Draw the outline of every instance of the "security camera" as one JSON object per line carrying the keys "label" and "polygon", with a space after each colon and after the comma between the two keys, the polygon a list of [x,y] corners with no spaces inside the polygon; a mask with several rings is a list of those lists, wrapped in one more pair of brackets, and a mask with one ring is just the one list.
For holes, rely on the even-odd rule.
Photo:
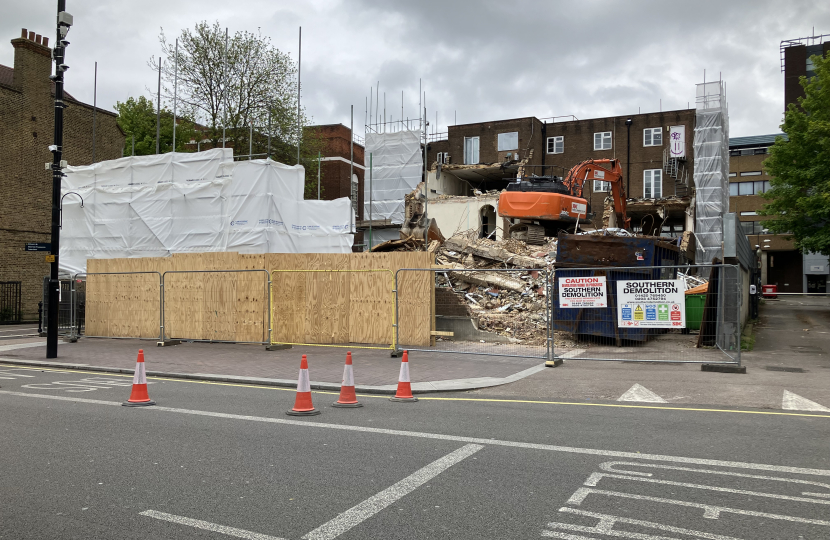
{"label": "security camera", "polygon": [[64,39],[60,40],[61,47],[67,47],[70,43],[70,42]]}
{"label": "security camera", "polygon": [[67,26],[60,26],[59,29],[60,34],[62,38],[65,38],[68,33],[69,29],[69,27]]}
{"label": "security camera", "polygon": [[62,72],[68,70],[69,68],[69,66],[65,64],[62,64],[58,65],[57,69]]}
{"label": "security camera", "polygon": [[56,145],[50,145],[49,144],[48,149],[51,152],[55,152],[58,150],[58,146]]}

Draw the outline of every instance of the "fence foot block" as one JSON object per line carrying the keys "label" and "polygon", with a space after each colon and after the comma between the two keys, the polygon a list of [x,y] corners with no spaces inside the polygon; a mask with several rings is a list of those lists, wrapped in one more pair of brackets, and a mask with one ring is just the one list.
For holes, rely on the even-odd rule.
{"label": "fence foot block", "polygon": [[402,356],[403,352],[404,351],[394,350],[390,353],[390,357],[393,358],[399,358]]}
{"label": "fence foot block", "polygon": [[169,346],[178,345],[182,342],[179,340],[164,340],[166,341],[161,341],[157,342],[157,346],[161,347],[165,346]]}
{"label": "fence foot block", "polygon": [[78,337],[64,337],[62,341],[66,343],[75,343],[78,341]]}
{"label": "fence foot block", "polygon": [[294,346],[287,344],[270,344],[265,347],[266,352],[267,351],[274,351],[291,349]]}
{"label": "fence foot block", "polygon": [[554,360],[550,360],[545,362],[545,366],[548,367],[558,367],[564,364],[564,362],[562,358],[555,358]]}
{"label": "fence foot block", "polygon": [[701,371],[712,372],[729,373],[746,374],[746,367],[744,366],[733,365],[723,364],[701,364]]}

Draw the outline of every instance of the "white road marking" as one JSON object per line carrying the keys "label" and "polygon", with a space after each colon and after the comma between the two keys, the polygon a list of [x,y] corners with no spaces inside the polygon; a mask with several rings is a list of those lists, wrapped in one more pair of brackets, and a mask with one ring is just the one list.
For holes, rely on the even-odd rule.
{"label": "white road marking", "polygon": [[631,476],[609,473],[592,473],[583,485],[595,487],[603,477],[614,478],[632,481],[669,485],[688,488],[721,492],[754,496],[759,497],[772,498],[817,504],[830,505],[830,500],[820,500],[809,498],[778,494],[761,492],[716,486],[712,486],[642,477],[643,476]]}
{"label": "white road marking", "polygon": [[[666,525],[647,521],[614,516],[605,514],[590,512],[578,509],[563,507],[558,511],[599,519],[599,523],[593,527],[588,527],[554,522],[548,523],[548,527],[581,532],[598,533],[604,535],[644,540],[654,540],[667,538],[662,536],[658,536],[614,530],[614,524],[618,522],[661,530],[662,531],[692,536],[697,539],[716,540],[741,540],[736,538]],[[541,536],[556,537],[549,533],[553,531],[543,531]],[[561,536],[557,537],[566,538]]]}
{"label": "white road marking", "polygon": [[18,378],[33,378],[36,376],[20,373],[14,373],[10,370],[2,370],[0,373],[0,379],[5,379],[12,380]]}
{"label": "white road marking", "polygon": [[698,503],[634,494],[581,487],[568,499],[567,504],[579,506],[589,494],[596,494],[676,505],[703,509],[703,517],[709,519],[719,519],[721,513],[729,513],[802,523],[826,526],[830,526],[830,521],[821,520],[774,514]]}
{"label": "white road marking", "polygon": [[109,389],[113,387],[125,387],[133,385],[131,381],[122,379],[109,379],[97,377],[90,377],[75,381],[55,381],[47,383],[37,383],[22,385],[22,388],[27,388],[39,390],[62,390],[71,393],[75,393],[93,391],[100,389]]}
{"label": "white road marking", "polygon": [[174,523],[223,534],[247,540],[282,540],[282,539],[241,529],[219,525],[205,521],[189,518],[152,510],[148,510],[138,514],[140,515]]}
{"label": "white road marking", "polygon": [[[141,408],[145,413],[164,412],[237,420],[260,422],[308,428],[317,428],[419,438],[515,448],[547,451],[649,461],[659,461],[698,465],[714,466],[820,476],[830,476],[830,470],[784,466],[765,464],[640,453],[574,447],[449,435],[443,434],[335,424],[321,422],[243,415],[156,406],[151,408]],[[43,394],[37,394],[0,390],[0,395],[56,400],[121,407],[121,402],[98,400]]]}
{"label": "white road marking", "polygon": [[599,465],[599,468],[605,471],[633,476],[637,476],[652,477],[652,473],[615,469],[614,466],[619,465],[625,465],[634,467],[638,467],[681,471],[726,476],[731,476],[764,480],[769,481],[776,481],[822,487],[828,489],[828,493],[824,493],[802,492],[802,495],[817,497],[830,498],[830,484],[812,481],[789,478],[776,477],[733,472],[702,469],[646,463],[620,462],[606,462]]}
{"label": "white road marking", "polygon": [[783,390],[782,409],[789,410],[813,411],[830,412],[830,408],[826,407],[787,390]]}
{"label": "white road marking", "polygon": [[304,540],[332,540],[371,517],[446,470],[482,449],[483,446],[476,444],[467,444],[461,448],[425,466],[402,480],[346,511],[304,536]]}
{"label": "white road marking", "polygon": [[617,401],[640,402],[663,403],[667,403],[667,401],[658,395],[639,384],[635,383],[629,390],[619,397]]}

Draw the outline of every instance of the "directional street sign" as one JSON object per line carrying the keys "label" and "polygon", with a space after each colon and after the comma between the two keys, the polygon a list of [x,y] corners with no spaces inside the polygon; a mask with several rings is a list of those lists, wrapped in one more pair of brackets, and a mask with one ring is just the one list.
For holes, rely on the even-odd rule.
{"label": "directional street sign", "polygon": [[24,246],[24,250],[28,252],[45,251],[51,251],[51,243],[26,243]]}

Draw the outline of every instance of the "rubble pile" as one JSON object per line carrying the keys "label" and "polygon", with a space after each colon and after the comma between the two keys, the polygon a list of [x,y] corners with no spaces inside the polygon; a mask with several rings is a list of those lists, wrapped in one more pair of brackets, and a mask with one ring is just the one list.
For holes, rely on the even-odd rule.
{"label": "rubble pile", "polygon": [[478,320],[479,329],[504,336],[525,344],[544,345],[547,337],[547,295],[544,272],[534,269],[547,269],[552,272],[557,240],[551,239],[545,246],[529,246],[520,240],[512,239],[497,241],[477,237],[477,231],[472,230],[452,236],[437,250],[436,263],[447,270],[437,273],[436,286],[451,288],[466,304],[471,315]]}

